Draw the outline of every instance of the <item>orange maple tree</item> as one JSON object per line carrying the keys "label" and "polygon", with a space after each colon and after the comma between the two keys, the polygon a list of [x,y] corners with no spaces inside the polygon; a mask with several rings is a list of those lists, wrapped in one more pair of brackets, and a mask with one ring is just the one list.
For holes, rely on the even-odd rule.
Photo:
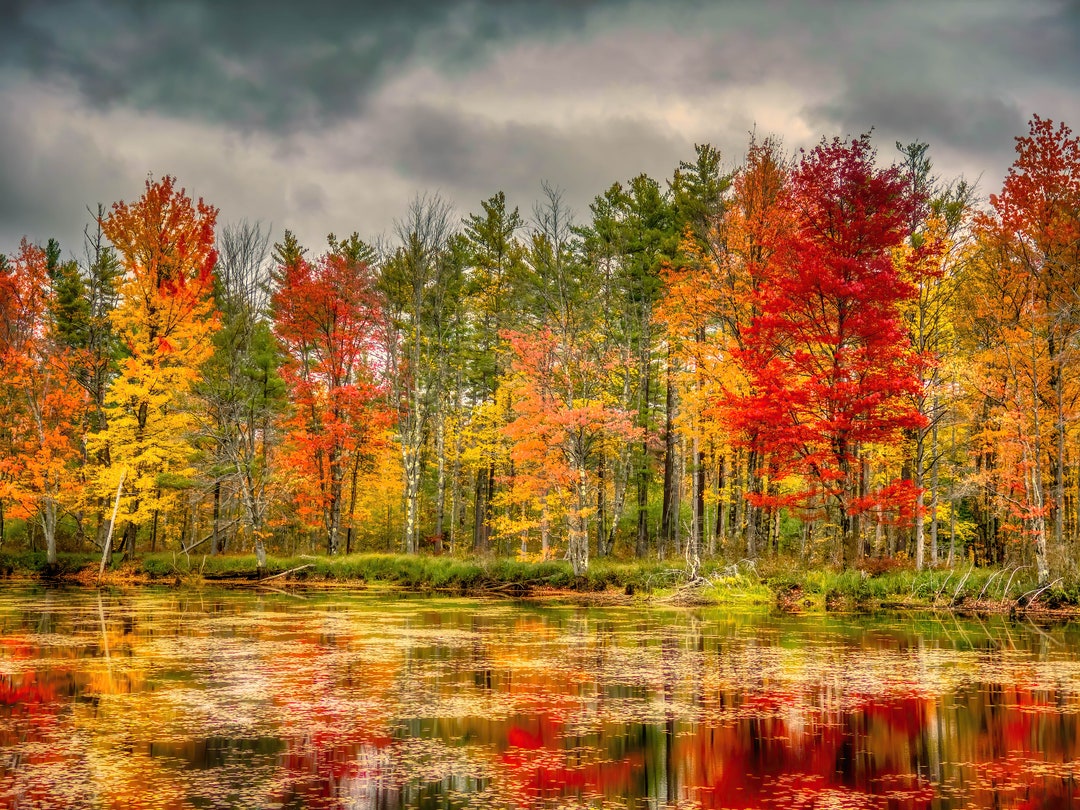
{"label": "orange maple tree", "polygon": [[532,333],[503,333],[512,351],[512,400],[516,418],[503,428],[512,443],[511,456],[515,462],[515,484],[543,498],[553,496],[566,505],[568,529],[568,556],[576,574],[581,576],[588,567],[588,519],[594,510],[591,494],[597,484],[594,464],[613,442],[631,442],[641,437],[633,422],[633,412],[619,408],[606,392],[606,380],[621,366],[612,358],[592,356],[590,340],[567,341],[546,328]]}
{"label": "orange maple tree", "polygon": [[992,485],[1007,520],[1015,521],[1034,549],[1039,581],[1049,579],[1047,517],[1052,517],[1054,542],[1060,546],[1063,535],[1068,428],[1076,423],[1080,384],[1074,372],[1080,320],[1076,313],[1076,291],[1080,283],[1080,141],[1067,126],[1034,116],[1029,125],[1029,135],[1016,138],[1017,157],[1006,176],[1000,193],[990,196],[991,209],[975,217],[976,246],[971,263],[971,284],[981,292],[965,314],[970,337],[975,338],[972,378],[984,399],[984,416],[978,436],[978,452],[993,455],[994,466],[984,466],[983,483]]}
{"label": "orange maple tree", "polygon": [[70,356],[56,336],[50,310],[55,296],[50,284],[45,252],[23,239],[18,255],[0,266],[0,384],[6,451],[0,458],[0,499],[14,501],[13,517],[39,518],[46,546],[48,563],[57,563],[56,533],[58,519],[65,504],[71,501],[79,481],[76,465],[80,455],[78,421],[86,399],[82,389],[73,384]]}
{"label": "orange maple tree", "polygon": [[334,250],[312,263],[296,250],[279,269],[279,287],[273,298],[276,334],[281,343],[285,359],[281,371],[292,398],[292,409],[284,424],[287,435],[285,463],[296,475],[295,498],[302,519],[319,523],[325,532],[328,554],[338,553],[344,506],[355,507],[359,477],[372,467],[376,452],[387,445],[386,432],[392,420],[377,378],[377,351],[382,320],[371,269],[366,263]]}

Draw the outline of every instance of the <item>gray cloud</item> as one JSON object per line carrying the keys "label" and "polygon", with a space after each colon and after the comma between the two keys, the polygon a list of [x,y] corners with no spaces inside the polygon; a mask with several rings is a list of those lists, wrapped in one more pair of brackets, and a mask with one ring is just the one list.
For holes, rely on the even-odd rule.
{"label": "gray cloud", "polygon": [[693,155],[690,141],[647,120],[611,118],[563,129],[552,125],[492,122],[448,110],[426,107],[412,107],[396,111],[378,151],[397,172],[418,187],[449,189],[466,204],[478,209],[479,200],[501,189],[517,200],[528,200],[537,195],[541,179],[565,189],[567,200],[580,206],[614,182],[642,172],[666,178],[680,161]]}
{"label": "gray cloud", "polygon": [[964,97],[948,96],[936,89],[912,89],[898,88],[872,92],[861,88],[831,102],[807,110],[809,119],[819,122],[823,129],[839,130],[847,134],[856,134],[876,129],[904,142],[921,140],[939,148],[962,148],[973,157],[995,164],[1008,159],[1012,151],[1012,137],[1023,131],[1026,117],[1015,102],[995,96]]}
{"label": "gray cloud", "polygon": [[780,136],[789,148],[813,145],[821,136],[854,135],[873,127],[883,160],[892,158],[892,140],[926,139],[942,176],[984,174],[983,188],[993,191],[1012,158],[1013,139],[1033,112],[1080,127],[1080,3],[1057,0],[912,0],[868,3],[851,0],[675,0],[659,4],[644,0],[399,0],[279,2],[268,0],[0,0],[0,250],[9,251],[23,232],[38,240],[54,235],[76,251],[88,204],[137,197],[148,173],[177,175],[179,182],[221,208],[223,220],[250,218],[293,229],[308,245],[320,245],[327,232],[387,232],[415,192],[438,191],[463,213],[499,189],[527,212],[543,179],[560,186],[581,218],[594,194],[642,172],[665,179],[696,142],[712,141],[732,164],[739,161],[749,130]]}
{"label": "gray cloud", "polygon": [[475,62],[501,39],[578,28],[593,2],[534,3],[529,0],[379,0],[360,3],[337,0],[308,0],[302,3],[255,0],[172,0],[152,3],[141,0],[61,0],[57,2],[17,2],[3,15],[7,34],[0,60],[35,77],[70,83],[91,106],[124,105],[256,129],[291,129],[354,116],[390,71],[414,58],[433,60],[446,69]]}
{"label": "gray cloud", "polygon": [[79,129],[58,118],[48,127],[40,129],[33,118],[24,114],[24,104],[14,102],[9,95],[0,94],[0,243],[0,251],[10,252],[24,234],[33,242],[43,243],[50,237],[62,237],[62,248],[69,253],[82,254],[81,235],[83,228],[91,219],[87,206],[96,209],[96,201],[110,202],[121,187],[122,162],[118,156]]}

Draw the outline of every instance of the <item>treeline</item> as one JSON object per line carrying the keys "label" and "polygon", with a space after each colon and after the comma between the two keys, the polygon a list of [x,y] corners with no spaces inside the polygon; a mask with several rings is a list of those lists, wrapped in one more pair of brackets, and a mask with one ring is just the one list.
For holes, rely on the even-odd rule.
{"label": "treeline", "polygon": [[685,556],[694,571],[704,555],[799,554],[809,563],[909,557],[920,566],[969,557],[982,564],[1034,564],[1041,580],[1070,567],[1080,524],[1077,357],[1080,315],[1080,145],[1067,127],[1034,117],[1000,192],[981,205],[966,182],[935,177],[926,143],[904,145],[886,168],[866,136],[789,156],[774,139],[753,140],[735,169],[707,144],[663,182],[641,175],[609,187],[578,221],[550,185],[527,218],[497,193],[462,219],[438,196],[418,196],[379,242],[330,235],[324,248],[303,247],[289,230],[276,243],[259,223],[219,224],[215,207],[188,197],[171,177],[148,181],[140,200],[97,209],[82,260],[65,258],[58,243],[22,246],[0,262],[0,544],[72,548],[243,550],[390,550],[567,556],[580,573],[591,556]]}

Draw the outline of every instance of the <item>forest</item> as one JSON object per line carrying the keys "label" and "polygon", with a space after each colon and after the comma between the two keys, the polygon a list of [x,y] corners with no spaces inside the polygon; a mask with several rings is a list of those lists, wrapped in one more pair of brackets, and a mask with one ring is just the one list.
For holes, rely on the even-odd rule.
{"label": "forest", "polygon": [[108,544],[128,558],[152,550],[342,554],[363,551],[568,559],[578,575],[597,557],[682,559],[693,573],[704,560],[790,555],[806,566],[852,567],[870,560],[901,561],[920,569],[941,564],[1030,565],[1041,581],[1076,572],[1080,524],[1080,143],[1067,126],[1034,116],[1001,187],[984,200],[965,179],[937,177],[928,144],[917,142],[879,152],[868,136],[828,140],[792,155],[775,139],[754,137],[734,162],[706,143],[662,181],[644,174],[611,184],[576,218],[557,187],[543,183],[539,201],[524,215],[497,192],[463,217],[438,195],[418,193],[387,235],[366,242],[357,232],[314,247],[250,221],[223,222],[213,204],[190,197],[174,176],[151,177],[138,200],[96,206],[80,247],[21,242],[0,259],[0,548],[101,552]]}

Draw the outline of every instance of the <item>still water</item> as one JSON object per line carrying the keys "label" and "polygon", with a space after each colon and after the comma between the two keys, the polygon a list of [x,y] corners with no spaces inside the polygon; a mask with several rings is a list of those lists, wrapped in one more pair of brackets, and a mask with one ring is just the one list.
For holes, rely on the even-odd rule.
{"label": "still water", "polygon": [[714,609],[591,608],[492,601],[412,598],[387,594],[144,591],[118,592],[18,590],[0,589],[0,808],[232,808],[685,807],[852,808],[1080,807],[1080,626],[961,620],[949,616],[795,617]]}

